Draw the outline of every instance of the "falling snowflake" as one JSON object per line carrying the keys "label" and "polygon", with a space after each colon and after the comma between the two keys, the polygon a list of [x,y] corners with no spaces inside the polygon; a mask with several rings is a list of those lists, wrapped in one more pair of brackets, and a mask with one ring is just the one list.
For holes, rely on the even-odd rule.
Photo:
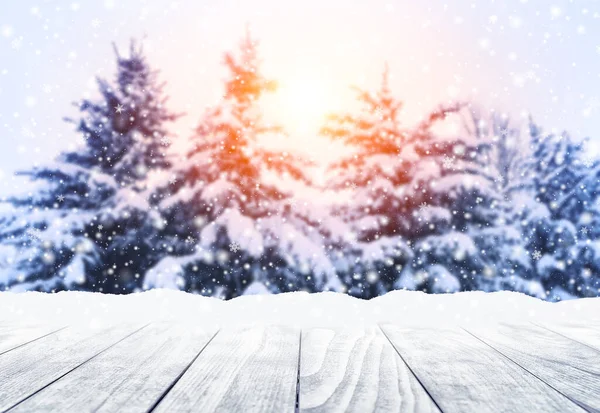
{"label": "falling snowflake", "polygon": [[442,163],[444,168],[446,169],[450,169],[453,168],[454,164],[454,159],[448,156],[444,156]]}
{"label": "falling snowflake", "polygon": [[65,196],[61,194],[62,195],[58,195],[56,199],[57,199],[58,202],[64,202],[65,198]]}
{"label": "falling snowflake", "polygon": [[235,242],[233,242],[229,244],[229,250],[234,253],[238,252],[240,249],[241,248],[239,244]]}
{"label": "falling snowflake", "polygon": [[500,131],[500,136],[502,137],[506,137],[508,136],[510,132],[508,128],[501,128]]}
{"label": "falling snowflake", "polygon": [[419,209],[419,214],[423,215],[425,212],[428,206],[425,202],[424,202],[420,204]]}
{"label": "falling snowflake", "polygon": [[16,38],[11,42],[11,46],[14,50],[18,50],[21,48],[22,44],[22,38]]}
{"label": "falling snowflake", "polygon": [[534,260],[538,260],[541,259],[542,255],[540,251],[536,250],[532,253],[532,257]]}
{"label": "falling snowflake", "polygon": [[115,111],[118,113],[122,113],[123,111],[123,106],[121,104],[117,104],[119,105],[115,106]]}
{"label": "falling snowflake", "polygon": [[585,226],[583,226],[580,230],[580,231],[583,235],[587,235],[589,232],[589,228]]}
{"label": "falling snowflake", "polygon": [[27,231],[27,238],[32,241],[40,241],[41,239],[41,237],[42,231],[36,228],[32,228]]}
{"label": "falling snowflake", "polygon": [[582,165],[588,168],[591,168],[594,164],[594,159],[590,157],[586,157],[581,160]]}
{"label": "falling snowflake", "polygon": [[31,138],[35,137],[35,135],[34,133],[29,127],[25,126],[21,128],[21,133],[24,137]]}

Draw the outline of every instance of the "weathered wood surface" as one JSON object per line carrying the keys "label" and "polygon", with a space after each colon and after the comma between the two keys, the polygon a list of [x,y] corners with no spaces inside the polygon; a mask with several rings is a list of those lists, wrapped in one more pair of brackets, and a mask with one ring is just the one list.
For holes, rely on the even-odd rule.
{"label": "weathered wood surface", "polygon": [[337,412],[354,412],[358,413],[383,411],[390,412],[435,412],[439,411],[430,397],[392,347],[379,328],[373,327],[364,329],[310,329],[302,333],[299,400],[300,412],[312,413]]}
{"label": "weathered wood surface", "polygon": [[600,411],[600,351],[593,349],[546,329],[529,324],[525,325],[509,325],[501,324],[490,328],[471,328],[466,330],[472,334],[575,402],[587,409]]}
{"label": "weathered wood surface", "polygon": [[41,338],[65,328],[64,326],[58,327],[42,327],[35,325],[22,325],[11,323],[13,324],[0,325],[0,354],[2,354]]}
{"label": "weathered wood surface", "polygon": [[[86,326],[70,327],[0,355],[0,411],[10,408],[46,387],[120,341],[144,327],[139,325],[120,325],[115,327],[97,328]],[[87,391],[78,388],[73,391]]]}
{"label": "weathered wood surface", "polygon": [[[204,347],[215,333],[196,327],[158,323],[151,325],[128,337],[93,359],[21,403],[12,411],[17,412],[46,411],[69,412],[127,412],[148,411]],[[84,391],[73,391],[78,388]]]}
{"label": "weathered wood surface", "polygon": [[456,412],[528,412],[542,410],[546,412],[579,412],[583,411],[579,406],[487,345],[460,328],[402,328],[388,325],[381,327],[420,381],[428,390],[432,397],[445,413]]}
{"label": "weathered wood surface", "polygon": [[297,328],[273,327],[256,327],[239,330],[221,330],[192,364],[183,376],[157,406],[155,412],[264,412],[293,413],[295,408],[300,340],[300,332]]}
{"label": "weathered wood surface", "polygon": [[547,329],[575,341],[579,342],[592,348],[600,351],[600,324],[584,324],[571,323],[567,324],[550,325],[546,324],[539,324],[540,327]]}
{"label": "weathered wood surface", "polygon": [[364,328],[308,329],[274,326],[223,329],[218,332],[184,324],[127,324],[103,327],[75,326],[47,328],[0,323],[0,411],[25,412],[150,412],[299,412],[310,413],[333,412],[536,412],[578,412],[600,410],[600,330],[597,326],[544,324],[498,325],[487,327],[417,328],[388,325]]}

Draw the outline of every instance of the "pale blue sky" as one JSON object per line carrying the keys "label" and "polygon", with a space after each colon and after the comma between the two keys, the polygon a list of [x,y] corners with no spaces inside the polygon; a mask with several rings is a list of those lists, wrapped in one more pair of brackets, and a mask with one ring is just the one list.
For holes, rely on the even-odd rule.
{"label": "pale blue sky", "polygon": [[567,129],[576,137],[589,136],[600,145],[600,0],[560,1],[530,0],[486,1],[304,0],[190,0],[169,2],[160,0],[34,1],[0,1],[0,195],[17,186],[11,172],[51,158],[59,151],[73,145],[77,136],[61,117],[77,114],[71,102],[95,92],[94,75],[112,77],[115,69],[111,41],[124,47],[130,37],[143,37],[150,62],[162,72],[173,109],[189,114],[175,128],[181,139],[186,139],[205,105],[215,101],[222,87],[222,53],[236,45],[248,21],[260,42],[265,71],[293,92],[267,103],[268,114],[288,127],[292,138],[283,145],[292,150],[300,148],[318,157],[322,153],[335,154],[335,148],[316,136],[315,108],[295,102],[294,93],[305,91],[297,100],[314,98],[318,110],[350,106],[352,95],[349,84],[377,87],[385,60],[391,65],[393,91],[406,101],[406,117],[408,122],[447,98],[466,98],[511,114],[517,118],[530,110],[545,128]]}

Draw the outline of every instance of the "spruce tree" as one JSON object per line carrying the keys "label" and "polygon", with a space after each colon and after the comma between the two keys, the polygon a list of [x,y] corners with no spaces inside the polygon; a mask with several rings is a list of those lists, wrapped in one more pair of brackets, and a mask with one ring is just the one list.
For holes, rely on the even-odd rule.
{"label": "spruce tree", "polygon": [[488,183],[488,188],[494,191],[495,196],[487,198],[493,203],[480,202],[478,210],[490,209],[489,213],[493,218],[482,225],[472,226],[470,232],[478,248],[485,253],[481,256],[485,264],[482,274],[474,279],[474,289],[487,291],[508,290],[521,292],[541,298],[545,298],[544,289],[532,272],[531,262],[521,230],[521,210],[517,207],[520,197],[519,192],[523,182],[523,172],[528,153],[527,139],[523,136],[521,127],[515,127],[508,116],[492,111],[490,115],[485,115],[471,105],[460,113],[466,130],[461,132],[485,148],[478,156],[481,166],[471,171],[478,175],[485,176]]}
{"label": "spruce tree", "polygon": [[354,147],[355,153],[333,166],[332,173],[337,176],[330,181],[330,187],[338,190],[346,188],[351,192],[351,203],[341,211],[355,239],[338,245],[338,249],[345,252],[343,262],[349,263],[344,270],[344,280],[351,294],[366,297],[376,296],[395,288],[418,289],[431,292],[446,292],[477,289],[492,289],[491,284],[498,271],[492,258],[496,254],[484,242],[496,225],[502,224],[503,213],[497,189],[497,178],[486,169],[491,148],[490,142],[466,135],[445,136],[433,132],[432,127],[449,115],[460,111],[464,105],[451,105],[432,112],[415,127],[409,128],[400,124],[398,115],[403,104],[393,97],[389,89],[387,67],[380,90],[375,93],[359,91],[358,97],[363,105],[359,114],[331,116],[331,123],[322,130],[324,134]]}
{"label": "spruce tree", "polygon": [[139,278],[147,265],[152,264],[154,247],[152,237],[156,232],[151,224],[158,216],[148,207],[149,176],[169,166],[165,154],[169,141],[165,123],[175,120],[176,116],[167,110],[161,84],[157,83],[157,73],[150,68],[141,50],[132,41],[129,56],[120,56],[116,48],[117,74],[114,84],[98,78],[100,99],[83,100],[78,106],[83,115],[77,119],[66,119],[75,124],[83,143],[75,150],[60,154],[55,162],[20,173],[38,184],[28,195],[12,197],[9,201],[15,208],[14,216],[6,218],[0,236],[1,242],[14,246],[14,252],[7,274],[0,282],[4,288],[52,291],[64,289],[77,289],[119,293],[131,291],[140,284]]}
{"label": "spruce tree", "polygon": [[600,223],[600,212],[598,208],[598,201],[600,194],[600,162],[586,156],[585,142],[576,142],[566,133],[545,135],[537,124],[530,120],[531,155],[526,163],[520,201],[522,228],[527,250],[532,262],[533,276],[543,284],[547,299],[558,300],[580,296],[598,296],[600,292],[600,248],[600,234],[598,230]]}
{"label": "spruce tree", "polygon": [[411,257],[411,251],[403,236],[407,229],[406,215],[411,209],[398,189],[409,181],[407,166],[413,160],[409,151],[405,152],[405,163],[400,160],[399,152],[407,138],[407,131],[400,126],[399,113],[403,104],[391,95],[388,83],[388,70],[386,66],[380,90],[374,93],[356,89],[358,99],[362,108],[358,114],[332,114],[320,133],[331,139],[339,140],[355,149],[351,155],[331,165],[328,187],[336,191],[347,191],[351,193],[348,204],[337,208],[332,213],[348,224],[348,235],[343,240],[331,241],[338,251],[336,263],[350,294],[362,297],[377,296],[390,290],[399,273]]}
{"label": "spruce tree", "polygon": [[274,90],[276,84],[262,76],[255,42],[247,31],[237,54],[227,53],[224,61],[228,72],[222,101],[207,110],[191,138],[192,148],[184,159],[177,162],[179,166],[171,182],[162,194],[161,206],[167,225],[164,235],[173,241],[172,254],[176,257],[167,257],[147,274],[145,287],[172,286],[203,294],[227,298],[240,295],[252,284],[251,292],[277,292],[303,289],[316,290],[324,287],[333,270],[323,250],[321,236],[309,218],[297,208],[291,192],[267,178],[269,172],[297,181],[309,182],[304,161],[287,153],[270,151],[261,146],[261,140],[268,136],[277,140],[284,136],[281,128],[268,124],[263,120],[259,100],[264,94]]}
{"label": "spruce tree", "polygon": [[497,265],[497,245],[489,240],[500,238],[503,234],[500,230],[504,220],[502,198],[497,188],[498,180],[488,166],[491,147],[489,141],[454,132],[448,135],[432,132],[431,127],[433,121],[441,119],[459,110],[464,105],[458,105],[446,110],[434,112],[419,128],[422,132],[416,134],[416,144],[419,148],[420,157],[414,164],[410,174],[412,178],[405,191],[408,198],[420,204],[410,215],[413,219],[407,237],[411,242],[413,257],[410,265],[406,267],[395,286],[401,288],[419,289],[429,292],[449,292],[469,290],[494,290],[494,286],[503,275]]}

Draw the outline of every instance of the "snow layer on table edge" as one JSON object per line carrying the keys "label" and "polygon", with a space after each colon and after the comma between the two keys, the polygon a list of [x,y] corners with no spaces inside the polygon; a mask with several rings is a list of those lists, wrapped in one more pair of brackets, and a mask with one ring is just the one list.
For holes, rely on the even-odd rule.
{"label": "snow layer on table edge", "polygon": [[126,322],[155,322],[162,321],[190,323],[198,327],[221,327],[251,325],[282,325],[302,327],[357,327],[389,323],[411,326],[437,326],[475,324],[487,325],[497,322],[514,322],[573,323],[600,322],[600,298],[591,298],[555,303],[545,302],[516,292],[464,292],[452,294],[428,294],[412,291],[394,291],[370,300],[363,300],[339,293],[328,292],[311,294],[302,292],[268,295],[243,296],[227,301],[171,290],[158,289],[129,295],[113,295],[85,292],[61,292],[54,294],[34,292],[16,293],[0,292],[0,324],[29,324],[62,325],[77,324],[102,325]]}

